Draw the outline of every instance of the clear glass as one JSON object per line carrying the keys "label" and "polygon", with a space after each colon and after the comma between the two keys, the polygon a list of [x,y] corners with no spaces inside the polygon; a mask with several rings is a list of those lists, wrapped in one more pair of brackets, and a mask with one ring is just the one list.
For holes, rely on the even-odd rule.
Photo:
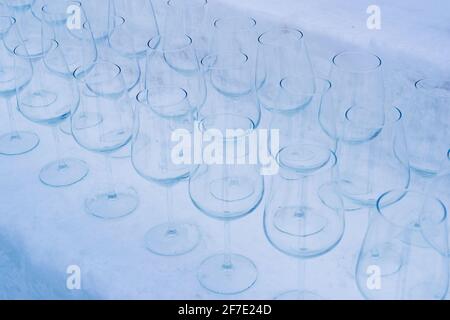
{"label": "clear glass", "polygon": [[125,216],[133,212],[138,205],[139,200],[136,191],[132,188],[114,183],[109,155],[113,152],[121,149],[131,142],[133,131],[133,121],[134,115],[132,102],[129,97],[120,67],[108,61],[101,60],[96,62],[87,74],[83,66],[75,70],[74,75],[79,85],[80,95],[80,104],[71,118],[73,136],[78,144],[87,150],[105,155],[105,164],[107,171],[107,181],[105,190],[99,186],[85,201],[85,208],[87,212],[99,218],[112,219]]}
{"label": "clear glass", "polygon": [[[345,139],[342,135],[344,128],[348,130],[347,126],[346,113],[350,109],[358,111],[360,117],[364,117],[373,128],[380,128],[384,125],[385,111],[385,92],[381,58],[366,51],[345,51],[335,56],[332,61],[332,67],[330,76],[330,80],[333,85],[332,93],[322,105],[320,115],[320,123],[327,134],[334,138]],[[369,134],[367,139],[371,138]]]}
{"label": "clear glass", "polygon": [[448,283],[448,256],[447,219],[446,210],[441,201],[422,193],[408,190],[394,190],[384,194],[378,199],[376,209],[371,219],[359,256],[356,272],[356,283],[362,295],[367,299],[393,299],[420,300],[443,299],[447,293]]}
{"label": "clear glass", "polygon": [[144,57],[147,49],[147,44],[148,40],[157,36],[160,34],[153,6],[151,0],[136,0],[132,1],[126,0],[110,0],[109,15],[109,30],[108,43],[111,48],[124,57],[139,58]]}
{"label": "clear glass", "polygon": [[[199,210],[210,217],[223,221],[225,226],[225,248],[223,253],[212,255],[204,260],[198,270],[198,278],[202,286],[213,292],[223,294],[234,294],[247,290],[255,283],[257,276],[257,270],[255,264],[248,258],[230,251],[230,221],[246,216],[255,210],[261,201],[264,193],[264,185],[263,178],[257,165],[249,161],[250,150],[249,145],[250,138],[254,132],[254,123],[249,119],[238,115],[228,114],[219,114],[204,118],[196,129],[198,134],[203,134],[206,140],[210,134],[216,135],[218,146],[214,155],[208,151],[211,146],[206,145],[202,150],[205,161],[191,175],[189,182],[189,193],[192,201]],[[236,130],[231,133],[226,130]]]}
{"label": "clear glass", "polygon": [[291,113],[299,110],[305,107],[311,101],[311,97],[306,97],[302,100],[292,101],[292,97],[280,86],[282,79],[290,77],[296,77],[302,81],[301,86],[304,92],[314,92],[313,72],[307,48],[303,38],[303,34],[300,30],[288,28],[280,28],[266,32],[259,36],[258,41],[258,49],[256,65],[256,85],[257,94],[260,105],[271,112],[282,113]]}
{"label": "clear glass", "polygon": [[367,110],[354,107],[345,111],[345,123],[343,123],[343,138],[338,141],[337,154],[339,159],[338,172],[338,181],[339,189],[345,200],[346,210],[353,210],[363,207],[374,207],[379,196],[388,190],[409,188],[410,182],[410,175],[407,146],[403,127],[402,112],[397,108],[386,109],[384,125],[379,127],[377,121],[372,121],[377,118],[367,114]]}
{"label": "clear glass", "polygon": [[39,137],[33,132],[18,130],[16,126],[15,116],[14,112],[16,103],[16,89],[20,91],[29,84],[33,76],[32,71],[28,67],[27,63],[14,63],[14,56],[12,52],[8,50],[5,44],[5,39],[18,37],[16,21],[13,17],[7,16],[0,16],[0,96],[5,103],[7,108],[9,118],[10,132],[0,135],[0,154],[5,155],[18,155],[26,153],[36,148],[39,143]]}
{"label": "clear glass", "polygon": [[96,42],[100,43],[106,40],[108,36],[109,26],[108,27],[109,19],[109,0],[79,0],[85,11],[87,18],[90,23],[93,36]]}
{"label": "clear glass", "polygon": [[[22,88],[23,82],[18,82],[16,88],[18,107],[23,116],[32,122],[52,127],[54,135],[57,156],[57,160],[50,163],[41,169],[39,176],[42,183],[52,187],[59,187],[68,186],[80,181],[86,176],[89,171],[87,165],[84,161],[73,158],[63,158],[61,152],[57,126],[66,119],[70,117],[72,111],[76,109],[79,102],[79,94],[73,78],[67,75],[68,71],[64,72],[64,75],[52,72],[47,66],[44,56],[38,57],[30,57],[24,45],[20,45],[14,49],[15,65],[26,66],[26,72],[34,75],[26,87]],[[43,41],[44,55],[53,54],[54,51],[58,50],[58,43],[55,39],[50,41]]]}
{"label": "clear glass", "polygon": [[256,96],[254,86],[254,65],[249,61],[249,57],[243,53],[235,51],[228,51],[215,55],[209,55],[203,58],[201,62],[207,85],[208,96],[205,104],[200,111],[200,117],[216,114],[227,113],[238,114],[250,118],[257,127],[261,117],[261,111]]}
{"label": "clear glass", "polygon": [[187,92],[183,88],[163,86],[141,91],[137,96],[138,108],[138,117],[136,133],[132,146],[132,164],[140,176],[149,181],[158,184],[166,189],[166,207],[167,223],[153,227],[147,233],[145,239],[147,249],[156,254],[167,256],[181,255],[191,251],[199,244],[200,234],[196,224],[174,221],[175,210],[174,212],[173,186],[178,183],[189,178],[191,171],[195,170],[195,165],[191,163],[179,163],[172,158],[172,153],[177,144],[172,141],[172,134],[179,130],[191,132],[193,128],[193,113],[187,97]]}
{"label": "clear glass", "polygon": [[[98,54],[91,27],[91,21],[88,20],[83,6],[78,1],[64,0],[57,1],[49,1],[41,9],[43,21],[42,28],[43,38],[49,40],[54,39],[58,41],[60,50],[54,52],[56,54],[47,55],[46,58],[50,66],[54,71],[62,73],[66,71],[68,65],[68,70],[72,73],[78,68],[83,65],[87,72],[97,60]],[[68,23],[68,8],[73,8],[74,12],[80,14],[79,19],[74,21],[74,25],[69,28]],[[64,59],[61,59],[61,51]]]}
{"label": "clear glass", "polygon": [[230,16],[215,20],[213,24],[214,28],[210,46],[209,55],[219,55],[224,52],[237,53],[241,53],[245,54],[254,66],[256,55],[256,45],[257,41],[256,24],[256,20],[251,17],[239,16]]}
{"label": "clear glass", "polygon": [[247,95],[253,91],[254,85],[254,66],[251,64],[247,55],[240,52],[225,51],[217,55],[207,56],[202,59],[201,64],[205,71],[207,71],[209,81],[213,88],[222,94],[233,98]]}
{"label": "clear glass", "polygon": [[12,53],[15,47],[22,44],[26,45],[29,56],[42,56],[42,45],[41,40],[42,40],[40,16],[36,15],[32,10],[32,6],[35,2],[35,0],[7,0],[2,2],[4,2],[7,14],[14,17],[15,21],[14,28],[6,36],[3,40],[8,50]]}
{"label": "clear glass", "polygon": [[[333,179],[337,161],[335,154],[324,145],[300,142],[281,149],[276,158],[280,168],[279,174],[271,177],[270,190],[266,203],[264,213],[264,231],[269,242],[278,250],[285,254],[299,259],[299,288],[279,295],[275,299],[290,300],[304,300],[321,299],[321,296],[314,292],[305,290],[305,259],[313,258],[325,254],[334,248],[340,241],[344,232],[344,206]],[[310,163],[312,153],[327,155],[325,162]]]}
{"label": "clear glass", "polygon": [[[311,78],[307,81],[303,78],[290,76],[281,80],[280,86],[284,91],[285,99],[291,101],[292,105],[300,105],[306,98],[310,102],[302,108],[291,113],[273,113],[271,119],[270,128],[279,130],[279,150],[270,150],[272,155],[276,156],[281,148],[301,142],[304,143],[310,142],[319,143],[325,145],[330,149],[336,151],[336,141],[324,133],[318,122],[318,118],[320,106],[324,98],[330,94],[332,85],[329,80],[322,78]],[[304,83],[314,84],[310,89],[309,85],[305,88]],[[311,159],[311,161],[324,161],[319,159]]]}
{"label": "clear glass", "polygon": [[446,79],[445,78],[439,79],[430,78],[420,80],[415,83],[415,91],[408,103],[404,106],[405,116],[405,124],[408,135],[407,136],[408,147],[410,152],[410,164],[413,172],[425,178],[435,176],[438,172],[441,165],[445,159],[447,151],[449,147],[450,135],[450,125],[448,120],[450,117],[449,104],[450,106],[450,78]]}
{"label": "clear glass", "polygon": [[205,102],[206,96],[206,86],[204,78],[200,68],[200,64],[195,50],[191,38],[183,34],[172,34],[170,38],[158,36],[153,38],[148,42],[148,46],[144,84],[146,88],[166,86],[179,87],[186,90],[191,107],[198,112]]}
{"label": "clear glass", "polygon": [[207,55],[208,46],[207,33],[208,28],[207,25],[207,14],[208,0],[193,0],[189,1],[181,0],[168,0],[167,3],[165,17],[165,22],[163,32],[164,35],[169,37],[173,34],[181,33],[190,36],[193,40],[194,46],[196,49],[199,57],[202,58]]}

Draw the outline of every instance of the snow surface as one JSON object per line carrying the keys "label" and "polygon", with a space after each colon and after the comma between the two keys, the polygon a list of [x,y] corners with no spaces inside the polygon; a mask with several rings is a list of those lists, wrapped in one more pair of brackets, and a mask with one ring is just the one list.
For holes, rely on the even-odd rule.
{"label": "snow surface", "polygon": [[[175,187],[174,205],[180,218],[195,221],[202,228],[203,236],[200,246],[188,255],[177,257],[161,257],[151,254],[144,248],[143,237],[148,228],[166,221],[162,205],[165,190],[140,178],[134,171],[128,159],[115,159],[112,164],[116,180],[134,186],[140,194],[140,206],[133,215],[114,221],[102,221],[86,214],[83,209],[83,199],[104,177],[103,157],[82,150],[69,136],[62,138],[66,153],[88,161],[91,171],[84,181],[69,188],[53,189],[40,184],[37,175],[41,167],[54,157],[54,148],[50,129],[37,126],[17,116],[20,128],[28,128],[38,133],[41,139],[41,145],[32,152],[18,157],[0,157],[0,299],[11,298],[46,298],[69,299],[73,298],[132,299],[270,299],[279,293],[295,288],[297,267],[297,261],[278,252],[266,241],[262,226],[262,204],[253,214],[232,223],[232,249],[251,258],[258,267],[259,275],[257,283],[246,292],[230,297],[212,294],[201,287],[196,278],[197,265],[207,256],[221,250],[223,238],[222,224],[203,215],[192,204],[187,195],[187,183],[182,183]],[[376,52],[385,59],[387,86],[393,103],[401,103],[400,95],[411,82],[424,74],[435,74],[447,69],[450,58],[450,2],[435,0],[373,0],[273,0],[217,1],[211,0],[209,6],[209,18],[235,14],[252,15],[258,22],[258,31],[264,31],[276,25],[296,26],[304,31],[317,73],[326,75],[329,60],[334,54],[345,49],[360,47]],[[347,215],[345,236],[340,244],[330,253],[307,262],[306,287],[330,299],[361,299],[350,271],[349,262],[359,249],[367,224],[367,211]],[[82,291],[70,291],[66,289],[66,268],[73,264],[81,266]],[[372,4],[380,5],[382,17],[382,30],[366,29],[367,6]],[[8,129],[6,110],[2,110],[0,125],[2,132]]]}

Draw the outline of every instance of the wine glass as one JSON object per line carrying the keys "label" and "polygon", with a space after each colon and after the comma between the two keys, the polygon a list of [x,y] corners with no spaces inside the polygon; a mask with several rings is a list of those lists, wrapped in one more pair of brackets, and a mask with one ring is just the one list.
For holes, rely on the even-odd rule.
{"label": "wine glass", "polygon": [[[98,54],[91,26],[91,21],[87,19],[84,9],[80,2],[68,0],[61,0],[59,1],[48,1],[41,9],[43,21],[42,26],[43,39],[54,39],[58,41],[60,50],[63,54],[65,60],[61,63],[57,63],[60,59],[60,55],[49,55],[45,58],[49,61],[56,60],[51,64],[55,71],[62,73],[66,71],[68,65],[69,72],[74,73],[75,69],[84,66],[87,72],[97,60]],[[79,20],[75,21],[73,26],[68,27],[68,8],[73,8],[75,14],[79,14]]]}
{"label": "wine glass", "polygon": [[256,26],[256,21],[253,17],[239,16],[228,16],[222,18],[216,19],[213,24],[214,28],[209,53],[211,55],[219,54],[223,52],[241,53],[245,53],[254,66],[256,55],[256,45],[257,41]]}
{"label": "wine glass", "polygon": [[407,134],[407,140],[410,153],[410,165],[414,173],[423,178],[431,178],[438,174],[441,165],[446,157],[446,153],[449,147],[450,135],[450,126],[448,120],[450,116],[449,108],[450,100],[450,78],[429,78],[420,80],[415,83],[415,91],[409,101],[408,105],[405,105],[405,123]]}
{"label": "wine glass", "polygon": [[6,0],[4,3],[7,10],[8,14],[14,17],[15,21],[13,32],[9,32],[3,40],[6,47],[12,54],[13,50],[19,45],[26,44],[28,53],[31,56],[37,57],[42,55],[42,43],[41,24],[40,17],[34,14],[32,10],[32,6],[36,0]]}
{"label": "wine glass", "polygon": [[[44,57],[30,57],[24,44],[19,46],[14,49],[15,61],[15,65],[20,65],[27,66],[27,73],[33,74],[31,81],[25,88],[22,88],[22,83],[18,83],[16,88],[18,105],[20,112],[29,120],[35,123],[50,126],[52,129],[54,136],[57,154],[57,160],[50,163],[41,169],[39,176],[42,183],[52,187],[59,187],[68,186],[80,181],[86,176],[89,170],[85,162],[74,158],[62,158],[60,150],[59,135],[57,127],[60,123],[70,116],[72,110],[75,110],[79,102],[79,95],[73,77],[70,76],[70,72],[66,71],[63,75],[50,71],[46,65]],[[44,51],[45,55],[49,54],[58,49],[58,43],[55,39],[50,41],[43,41]]]}
{"label": "wine glass", "polygon": [[198,279],[202,286],[213,292],[223,294],[234,294],[244,291],[249,288],[255,283],[257,276],[257,269],[254,263],[248,258],[230,251],[230,221],[246,216],[255,210],[261,201],[264,191],[263,177],[259,171],[258,167],[246,158],[250,155],[249,141],[255,127],[251,119],[239,115],[227,114],[209,116],[200,121],[197,130],[202,133],[205,141],[217,141],[216,149],[210,145],[205,146],[203,150],[203,163],[191,175],[189,182],[189,193],[192,201],[199,210],[212,218],[224,221],[225,231],[225,252],[207,257],[201,264],[198,271]]}
{"label": "wine glass", "polygon": [[98,44],[106,40],[108,36],[109,26],[109,0],[79,0],[83,7],[88,20],[89,20],[92,32],[93,37]]}
{"label": "wine glass", "polygon": [[[58,49],[45,56],[46,63],[51,70],[63,74],[68,71],[72,74],[77,67],[84,66],[87,72],[98,59],[98,53],[91,27],[83,7],[81,3],[77,1],[65,0],[59,1],[48,1],[41,7],[42,21],[42,29],[43,39],[50,41],[54,38],[59,44]],[[60,124],[61,131],[66,134],[71,134],[70,116],[68,119]],[[70,17],[67,11],[76,16],[73,21],[68,20]],[[70,21],[73,25],[67,25]]]}
{"label": "wine glass", "polygon": [[441,299],[446,296],[448,285],[448,246],[446,209],[440,200],[417,191],[407,190],[394,190],[385,193],[379,198],[361,249],[356,270],[356,283],[362,295],[367,299],[406,299],[418,300]]}
{"label": "wine glass", "polygon": [[208,94],[207,99],[203,107],[200,111],[200,117],[204,117],[208,115],[227,113],[238,114],[250,118],[254,123],[257,128],[261,118],[261,110],[257,100],[254,85],[254,65],[249,61],[249,57],[244,53],[236,51],[225,51],[215,55],[208,55],[201,60],[201,64],[207,80],[207,90]]}
{"label": "wine glass", "polygon": [[16,127],[14,116],[13,106],[16,102],[14,98],[16,94],[16,89],[20,91],[29,84],[33,75],[27,64],[22,61],[14,64],[14,57],[12,52],[8,50],[5,44],[5,39],[9,33],[15,33],[9,37],[18,36],[15,29],[16,22],[15,18],[8,16],[0,16],[0,95],[6,103],[9,117],[10,132],[0,136],[0,154],[5,155],[16,155],[23,154],[32,150],[39,144],[39,137],[34,133],[26,131],[19,131]]}
{"label": "wine glass", "polygon": [[340,241],[344,232],[344,206],[333,179],[337,159],[333,151],[324,145],[301,141],[283,148],[276,156],[280,169],[279,174],[272,177],[269,196],[266,201],[264,213],[264,231],[269,242],[278,250],[285,254],[299,259],[299,288],[278,295],[275,299],[286,300],[312,300],[321,299],[321,296],[314,292],[305,290],[305,260],[323,255],[333,249]]}
{"label": "wine glass", "polygon": [[343,134],[337,145],[337,155],[339,159],[338,172],[338,186],[345,200],[346,210],[354,210],[364,207],[374,207],[379,196],[387,190],[408,188],[410,184],[409,158],[403,125],[403,112],[397,108],[386,109],[384,124],[380,127],[376,117],[372,113],[368,114],[364,108],[352,107],[345,112],[345,121],[342,125],[343,129]]}
{"label": "wine glass", "polygon": [[273,113],[292,113],[305,107],[311,101],[311,97],[306,96],[303,100],[293,102],[286,90],[283,90],[280,84],[284,78],[293,77],[303,80],[302,86],[304,92],[314,92],[314,82],[309,81],[313,78],[313,72],[305,42],[303,33],[299,30],[290,28],[277,28],[261,34],[258,39],[258,49],[256,63],[256,87],[258,100],[261,106]]}
{"label": "wine glass", "polygon": [[[364,116],[374,128],[376,127],[380,128],[384,125],[385,111],[385,92],[381,58],[371,53],[363,51],[345,51],[333,57],[330,80],[333,85],[332,93],[322,105],[320,115],[320,122],[325,132],[333,138],[346,139],[342,136],[344,128],[348,131],[348,124],[345,113],[349,110],[358,110],[360,117]],[[366,138],[370,140],[370,135]]]}
{"label": "wine glass", "polygon": [[108,61],[98,60],[87,74],[83,66],[76,69],[74,75],[80,87],[80,103],[71,118],[72,132],[76,142],[81,146],[89,151],[104,154],[108,178],[107,188],[105,191],[97,189],[94,193],[85,200],[85,208],[87,212],[99,218],[110,219],[122,217],[131,213],[136,209],[139,201],[136,191],[132,188],[115,184],[112,180],[112,170],[109,156],[113,152],[126,146],[131,141],[133,132],[133,120],[134,114],[132,104],[129,98],[125,83],[119,66]]}
{"label": "wine glass", "polygon": [[173,34],[183,33],[188,35],[193,39],[194,47],[196,48],[198,56],[202,58],[207,54],[208,44],[206,32],[207,28],[206,23],[208,0],[193,0],[189,1],[179,0],[168,0],[167,3],[165,17],[164,33],[167,37]]}
{"label": "wine glass", "polygon": [[190,105],[197,113],[206,101],[206,85],[194,47],[191,38],[184,34],[172,34],[170,37],[158,35],[151,39],[148,43],[144,84],[146,88],[165,86],[174,86],[183,88],[187,92]]}
{"label": "wine glass", "polygon": [[189,178],[190,173],[196,167],[191,163],[180,163],[173,158],[173,153],[176,147],[172,137],[180,131],[189,134],[193,127],[193,113],[185,90],[178,87],[162,86],[160,87],[152,87],[142,91],[137,95],[138,109],[137,131],[132,146],[132,164],[140,176],[147,180],[158,184],[166,189],[166,213],[168,217],[167,223],[155,226],[146,233],[145,240],[147,249],[156,254],[167,256],[181,255],[190,252],[199,244],[200,235],[197,226],[191,223],[179,222],[174,221],[173,198],[173,186],[178,183]]}
{"label": "wine glass", "polygon": [[110,0],[109,11],[109,30],[108,43],[111,48],[124,57],[139,58],[144,57],[146,52],[148,39],[155,37],[160,34],[152,2],[149,0],[137,0],[133,1],[123,0]]}
{"label": "wine glass", "polygon": [[275,157],[281,148],[301,142],[313,141],[325,145],[335,152],[336,148],[336,140],[329,137],[321,128],[318,121],[320,107],[324,99],[331,94],[332,85],[330,81],[324,78],[314,77],[307,80],[294,76],[290,76],[281,80],[280,85],[284,91],[285,101],[290,100],[292,105],[300,105],[306,99],[310,102],[302,108],[293,112],[281,113],[273,113],[270,125],[272,129],[282,128],[279,133],[279,149],[275,150],[270,150],[271,154]]}

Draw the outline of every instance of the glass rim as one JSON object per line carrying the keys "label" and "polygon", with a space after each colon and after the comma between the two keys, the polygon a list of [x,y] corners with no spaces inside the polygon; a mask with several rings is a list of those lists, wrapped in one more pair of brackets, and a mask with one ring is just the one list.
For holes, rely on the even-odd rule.
{"label": "glass rim", "polygon": [[[170,49],[164,48],[160,48],[160,44],[163,42],[160,40],[168,38],[169,37],[165,36],[157,35],[151,38],[150,39],[147,43],[147,49],[152,51],[163,52],[163,53],[168,52],[178,52],[190,47],[193,45],[193,41],[191,37],[189,35],[182,33],[179,37],[179,38],[183,38],[188,40],[188,43],[178,48],[168,48]],[[156,40],[158,40],[158,41],[155,47],[150,46],[152,45],[150,44]]]}
{"label": "glass rim", "polygon": [[[384,209],[389,207],[397,203],[403,199],[407,194],[414,194],[422,197],[425,201],[430,200],[438,204],[442,211],[442,215],[438,222],[434,223],[434,225],[439,225],[447,222],[447,210],[445,206],[442,201],[438,198],[434,196],[429,195],[423,192],[409,189],[393,189],[380,195],[376,201],[376,212],[388,223],[393,226],[397,228],[404,229],[411,229],[411,227],[407,225],[402,225],[394,221],[386,216],[383,212]],[[388,196],[396,193],[400,193],[399,197],[389,201],[383,206],[381,205],[383,200]]]}
{"label": "glass rim", "polygon": [[[332,58],[332,62],[335,67],[339,69],[350,73],[359,74],[363,74],[373,72],[379,69],[382,65],[382,59],[377,55],[368,51],[360,50],[354,50],[352,51],[343,51],[337,54]],[[336,61],[340,58],[345,55],[364,55],[367,57],[375,58],[376,62],[375,65],[366,68],[362,68],[358,70],[357,69],[353,69],[350,67],[346,67],[341,65]]]}
{"label": "glass rim", "polygon": [[276,47],[286,47],[283,45],[272,43],[268,43],[263,41],[263,38],[269,34],[278,32],[287,31],[291,33],[295,33],[296,34],[300,37],[296,40],[299,41],[303,40],[304,36],[304,34],[300,29],[287,27],[283,27],[279,28],[275,28],[265,32],[258,36],[258,43],[262,45]]}
{"label": "glass rim", "polygon": [[418,90],[425,92],[427,95],[439,98],[446,98],[450,99],[450,86],[449,88],[445,88],[446,92],[447,93],[437,94],[433,92],[431,90],[436,88],[429,88],[424,86],[424,84],[431,82],[432,82],[439,85],[446,83],[450,84],[450,78],[446,78],[440,77],[433,78],[429,77],[431,78],[422,78],[415,82],[414,87]]}
{"label": "glass rim", "polygon": [[[322,144],[313,143],[313,142],[306,141],[299,143],[294,143],[286,146],[280,149],[276,154],[275,159],[278,165],[282,168],[290,171],[297,174],[304,174],[313,175],[317,172],[326,171],[322,169],[332,170],[337,166],[338,160],[336,153],[330,148]],[[330,155],[327,161],[324,165],[315,170],[313,169],[310,173],[309,171],[301,172],[294,167],[287,165],[282,161],[280,159],[281,154],[287,150],[298,147],[300,146],[310,146],[319,147],[323,150],[326,150]],[[330,164],[330,159],[332,161]],[[331,164],[330,166],[326,165]],[[327,166],[326,168],[323,167]]]}
{"label": "glass rim", "polygon": [[213,26],[218,29],[221,29],[220,23],[226,21],[234,21],[239,20],[237,21],[248,23],[248,25],[239,27],[240,28],[236,28],[236,31],[248,30],[253,28],[255,27],[257,23],[255,19],[253,17],[247,16],[232,15],[232,16],[225,17],[221,18],[218,18],[214,20]]}
{"label": "glass rim", "polygon": [[[333,87],[332,83],[329,79],[322,77],[316,77],[312,76],[312,77],[307,78],[313,81],[314,81],[315,86],[317,84],[317,80],[325,84],[325,88],[319,92],[317,91],[312,92],[296,91],[302,95],[306,95],[319,96],[323,95],[329,92],[332,88]],[[284,77],[280,82],[280,86],[286,90],[287,90],[283,84],[284,83],[285,83],[288,78],[296,78],[301,79],[297,77]]]}
{"label": "glass rim", "polygon": [[236,55],[243,57],[243,59],[239,64],[239,65],[228,67],[220,67],[222,66],[217,67],[206,64],[207,60],[209,59],[216,58],[216,62],[219,57],[227,56],[231,56],[235,54],[233,53],[219,54],[213,54],[207,55],[200,60],[200,62],[201,66],[205,67],[210,70],[223,70],[238,69],[249,61],[249,56],[246,54],[242,52],[236,52]]}
{"label": "glass rim", "polygon": [[57,49],[59,46],[59,42],[55,39],[50,39],[44,40],[42,41],[46,41],[50,44],[49,48],[47,48],[38,54],[36,55],[31,55],[18,53],[18,49],[23,47],[27,51],[26,40],[22,41],[22,43],[18,44],[13,50],[14,55],[24,59],[32,59],[32,60],[41,58],[45,56],[50,52]]}
{"label": "glass rim", "polygon": [[[146,95],[145,94],[145,93],[149,93],[152,89],[171,88],[176,89],[180,92],[182,93],[182,98],[177,100],[177,101],[172,103],[161,106],[158,106],[164,108],[172,106],[180,103],[186,100],[188,96],[188,94],[186,90],[181,87],[175,86],[163,85],[159,85],[161,86],[155,86],[140,90],[136,95],[136,101],[140,104],[144,105],[147,107],[154,107],[148,100],[148,95]],[[144,94],[146,98],[145,100],[141,98],[144,96]]]}
{"label": "glass rim", "polygon": [[229,138],[225,136],[223,136],[223,140],[238,139],[246,137],[252,133],[256,128],[254,121],[248,117],[239,114],[229,113],[217,113],[219,114],[208,115],[202,118],[198,123],[198,129],[203,133],[210,129],[218,129],[213,127],[209,128],[205,128],[204,124],[205,124],[206,121],[217,118],[224,117],[231,117],[238,118],[242,120],[244,120],[249,124],[249,128],[225,128],[225,130],[236,130],[241,129],[245,131],[246,132],[242,135],[235,137]]}
{"label": "glass rim", "polygon": [[[166,3],[166,5],[173,7],[174,7],[173,2],[178,0],[167,0]],[[203,7],[207,5],[209,1],[210,0],[201,0],[200,2],[204,3],[202,4],[200,5],[203,6]]]}
{"label": "glass rim", "polygon": [[[402,120],[403,116],[403,112],[397,106],[393,106],[388,110],[390,111],[394,111],[396,115],[397,116],[391,118],[387,118],[388,121],[386,121],[386,116],[390,113],[388,112],[384,112],[385,118],[384,124],[381,126],[383,127],[397,123]],[[358,108],[357,106],[354,106],[347,109],[344,114],[345,115],[345,119],[349,121],[353,124],[357,123],[357,121],[352,120],[349,116],[351,110],[354,110]],[[376,127],[364,126],[358,125],[359,128],[371,129],[375,129],[380,127]]]}
{"label": "glass rim", "polygon": [[72,74],[75,79],[85,82],[89,77],[90,72],[95,69],[95,66],[100,65],[109,65],[113,67],[116,71],[114,75],[114,76],[107,80],[112,80],[116,78],[122,74],[122,69],[119,65],[107,60],[96,60],[90,67],[88,72],[86,74],[86,70],[83,65],[76,67]]}

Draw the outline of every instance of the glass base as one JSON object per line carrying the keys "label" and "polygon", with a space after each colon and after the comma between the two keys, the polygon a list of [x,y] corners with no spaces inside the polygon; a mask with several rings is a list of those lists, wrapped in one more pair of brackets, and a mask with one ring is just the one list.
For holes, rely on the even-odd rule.
{"label": "glass base", "polygon": [[114,219],[126,216],[132,213],[137,208],[139,201],[138,195],[135,190],[131,188],[123,189],[116,188],[115,192],[106,192],[93,195],[85,200],[85,208],[87,212],[99,218],[108,219]]}
{"label": "glass base", "polygon": [[218,254],[206,258],[201,264],[198,271],[198,280],[203,287],[212,292],[220,294],[236,294],[244,291],[248,289],[256,282],[257,276],[257,269],[254,263],[249,259],[241,255],[231,254],[229,256],[230,265],[226,263],[226,254]]}
{"label": "glass base", "polygon": [[87,165],[84,161],[76,159],[60,159],[62,160],[55,161],[48,164],[40,171],[39,177],[42,183],[49,186],[54,187],[60,187],[69,186],[74,184],[82,180],[88,174],[89,170]]}
{"label": "glass base", "polygon": [[274,298],[276,300],[324,300],[324,298],[317,294],[313,292],[309,291],[292,290],[283,293],[279,295]]}
{"label": "glass base", "polygon": [[193,250],[199,243],[200,237],[200,233],[197,226],[192,224],[170,224],[166,223],[166,224],[159,225],[149,230],[145,236],[145,245],[148,250],[155,254],[165,256],[176,256],[185,254]]}
{"label": "glass base", "polygon": [[18,155],[26,153],[34,149],[38,146],[40,139],[35,133],[29,132],[19,131],[21,132],[13,132],[5,134],[0,137],[0,154],[7,155]]}

